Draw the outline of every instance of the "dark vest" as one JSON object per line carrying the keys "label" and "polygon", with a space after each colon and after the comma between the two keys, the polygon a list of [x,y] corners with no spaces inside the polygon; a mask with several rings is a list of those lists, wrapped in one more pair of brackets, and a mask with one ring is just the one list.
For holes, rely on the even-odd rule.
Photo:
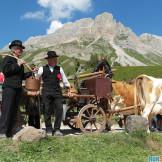
{"label": "dark vest", "polygon": [[3,87],[21,88],[22,86],[22,81],[24,78],[24,67],[23,65],[19,66],[16,59],[10,56],[6,56],[3,60],[2,65],[2,72],[4,73],[5,79],[4,84],[3,82]]}
{"label": "dark vest", "polygon": [[43,88],[42,92],[45,93],[50,93],[54,95],[55,96],[60,96],[62,95],[61,90],[59,77],[58,79],[57,75],[60,74],[60,68],[59,66],[55,66],[53,72],[51,72],[49,66],[47,65],[45,66],[43,66],[43,72],[42,76],[43,84]]}

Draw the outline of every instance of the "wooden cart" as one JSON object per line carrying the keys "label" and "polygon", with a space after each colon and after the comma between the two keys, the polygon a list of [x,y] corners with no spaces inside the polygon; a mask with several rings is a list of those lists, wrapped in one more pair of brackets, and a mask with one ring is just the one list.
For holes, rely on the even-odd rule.
{"label": "wooden cart", "polygon": [[[110,110],[110,104],[112,88],[112,84],[110,79],[104,77],[103,73],[99,72],[100,73],[94,73],[83,75],[83,77],[88,76],[88,77],[89,78],[84,81],[84,88],[80,87],[78,91],[80,92],[72,97],[73,98],[69,98],[68,103],[68,109],[65,117],[64,124],[66,124],[70,127],[77,130],[80,130],[85,133],[92,132],[99,132],[103,131],[106,127],[107,121],[108,123],[109,115],[108,110]],[[67,97],[66,95],[63,96]]]}
{"label": "wooden cart", "polygon": [[[97,72],[95,73],[86,74],[81,76],[80,77],[80,78],[89,76],[87,77],[89,78],[84,80],[84,88],[80,87],[78,91],[80,93],[75,94],[72,98],[69,98],[68,104],[68,108],[65,116],[64,123],[73,129],[80,130],[85,133],[100,132],[101,132],[106,128],[110,129],[110,125],[112,116],[115,114],[129,112],[130,110],[134,111],[134,115],[140,105],[127,107],[117,111],[112,111],[111,109],[112,93],[112,83],[110,78],[105,78],[105,76],[103,72]],[[63,96],[67,97],[66,95]]]}

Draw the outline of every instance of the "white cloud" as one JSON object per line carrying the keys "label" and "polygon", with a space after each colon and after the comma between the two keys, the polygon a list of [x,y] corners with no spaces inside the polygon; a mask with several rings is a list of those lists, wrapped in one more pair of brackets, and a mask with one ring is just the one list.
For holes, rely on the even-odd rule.
{"label": "white cloud", "polygon": [[76,11],[85,12],[89,11],[89,8],[90,10],[92,4],[92,0],[37,0],[37,2],[40,6],[44,8],[44,9],[47,14],[46,16],[43,11],[31,12],[27,12],[23,17],[23,18],[28,19],[40,19],[40,20],[44,18],[50,22],[50,26],[47,30],[47,32],[48,34],[56,31],[56,29],[57,29],[63,25],[61,22],[61,19],[67,19],[71,18]]}
{"label": "white cloud", "polygon": [[89,10],[91,6],[91,0],[37,0],[38,4],[43,7],[47,9],[49,9],[50,14],[50,18],[49,18],[50,20],[54,19],[58,20],[59,19],[66,18],[70,18],[72,16],[73,12],[78,11],[85,12]]}
{"label": "white cloud", "polygon": [[47,34],[49,34],[53,33],[58,29],[62,27],[64,25],[60,22],[55,20],[51,22],[49,29],[47,29]]}
{"label": "white cloud", "polygon": [[40,20],[44,19],[45,15],[43,11],[37,11],[35,12],[27,12],[20,18],[25,19],[36,19]]}
{"label": "white cloud", "polygon": [[47,7],[49,4],[51,0],[36,0],[38,1],[38,5],[39,4],[43,7]]}

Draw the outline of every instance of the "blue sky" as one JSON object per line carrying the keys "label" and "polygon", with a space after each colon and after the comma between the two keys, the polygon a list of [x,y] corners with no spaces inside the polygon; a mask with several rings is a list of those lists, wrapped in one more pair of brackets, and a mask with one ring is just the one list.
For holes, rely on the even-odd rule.
{"label": "blue sky", "polygon": [[31,36],[43,35],[54,31],[65,23],[69,21],[74,21],[81,18],[90,17],[95,18],[95,16],[104,12],[108,12],[112,13],[115,19],[120,22],[129,27],[138,35],[145,32],[162,36],[162,0],[2,0],[0,7],[0,48],[7,44],[11,41],[15,39],[20,39],[24,41]]}

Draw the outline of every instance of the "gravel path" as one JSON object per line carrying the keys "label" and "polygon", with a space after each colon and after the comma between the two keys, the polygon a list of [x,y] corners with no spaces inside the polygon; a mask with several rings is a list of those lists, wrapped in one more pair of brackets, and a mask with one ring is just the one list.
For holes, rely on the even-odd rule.
{"label": "gravel path", "polygon": [[[77,131],[70,128],[68,128],[70,127],[62,124],[61,127],[61,131],[63,132],[64,136],[74,136],[81,135],[84,134],[80,131]],[[124,129],[120,128],[117,124],[113,125],[112,124],[111,131],[106,131],[103,133],[117,133],[124,132]],[[42,123],[42,128],[45,128],[44,123]]]}

